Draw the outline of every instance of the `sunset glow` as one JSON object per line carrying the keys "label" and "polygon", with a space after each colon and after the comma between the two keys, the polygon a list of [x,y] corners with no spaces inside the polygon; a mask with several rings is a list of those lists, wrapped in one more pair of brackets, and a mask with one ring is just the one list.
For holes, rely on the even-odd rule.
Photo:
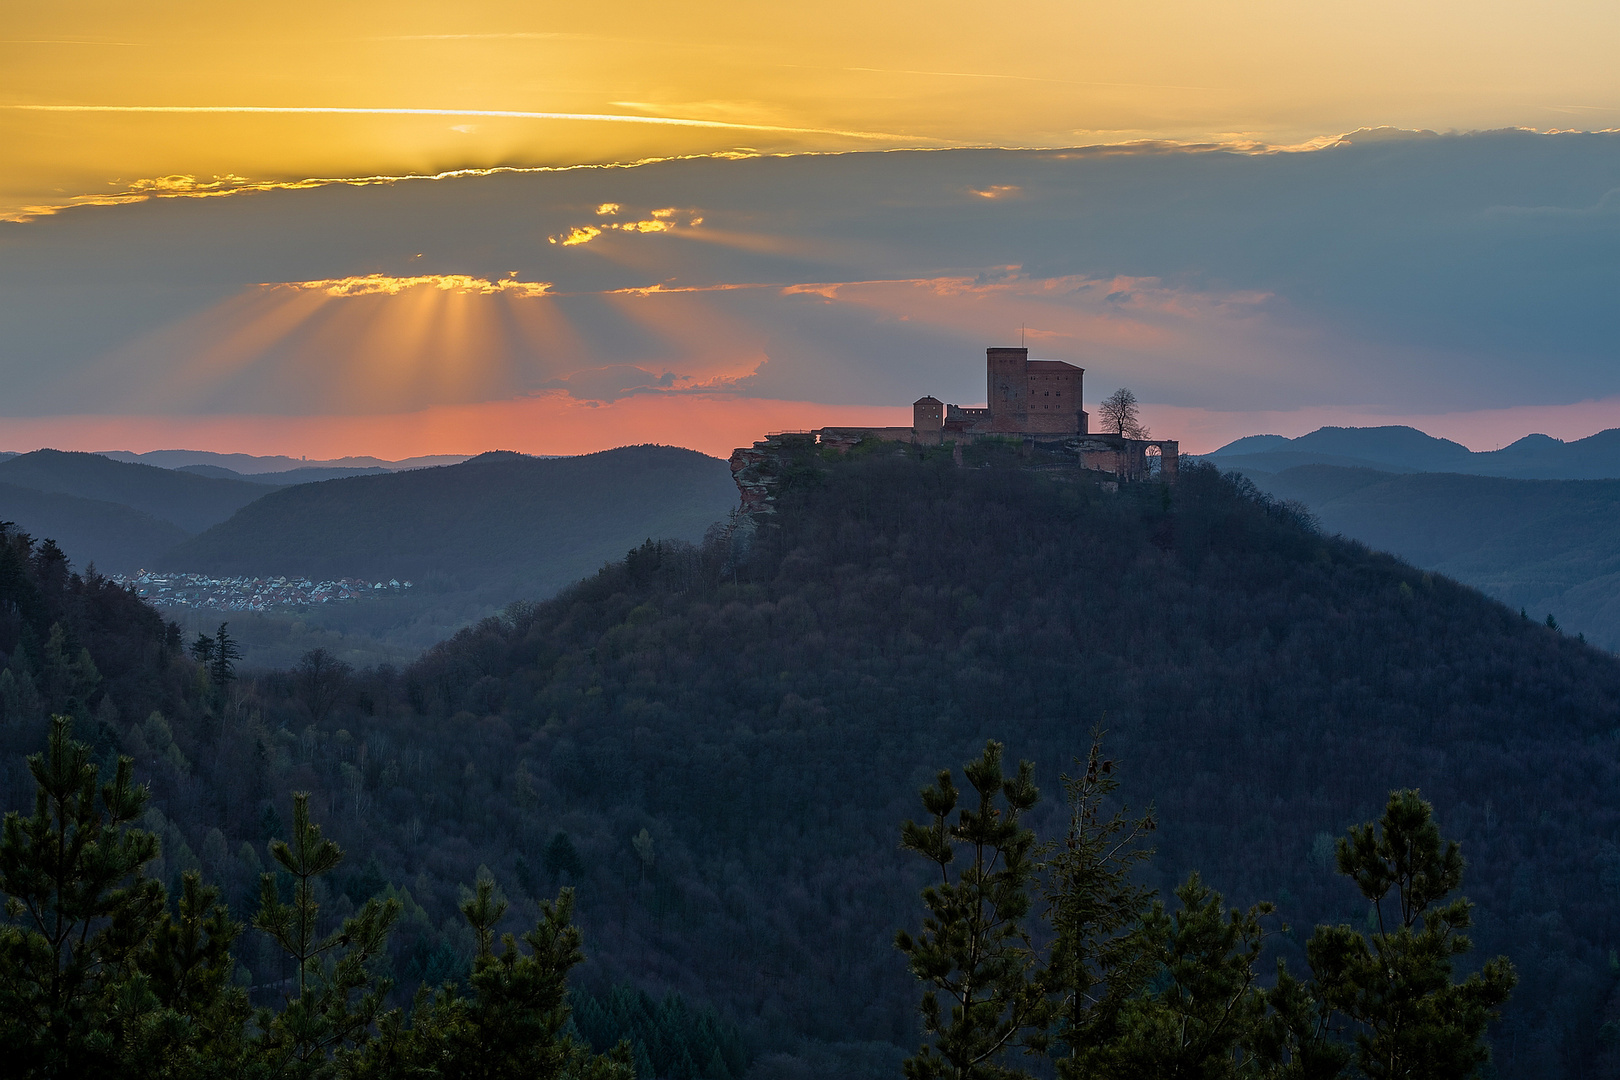
{"label": "sunset glow", "polygon": [[1149,139],[1255,140],[1283,145],[1376,123],[1435,128],[1608,126],[1620,118],[1620,88],[1610,59],[1620,11],[1594,1],[1493,11],[1488,19],[1452,2],[1412,6],[1385,1],[1342,11],[1263,1],[1213,7],[1183,0],[1148,11],[1024,0],[1009,6],[833,3],[811,11],[721,0],[678,10],[643,2],[545,11],[499,0],[452,8],[427,3],[329,5],[300,0],[281,6],[270,24],[254,9],[187,2],[139,12],[101,0],[68,8],[40,6],[10,11],[0,50],[0,139],[13,150],[0,193],[0,211],[99,195],[160,176],[247,177],[253,181],[436,172],[455,167],[625,161],[677,154],[944,145],[1056,146]]}
{"label": "sunset glow", "polygon": [[525,282],[509,279],[491,280],[463,275],[424,275],[409,277],[395,277],[379,274],[370,274],[343,278],[307,281],[264,283],[264,288],[282,288],[319,292],[338,297],[377,295],[396,295],[408,289],[429,288],[460,294],[490,295],[505,294],[527,297],[545,296],[551,288],[550,282]]}
{"label": "sunset glow", "polygon": [[[1148,12],[1024,0],[1011,6],[836,3],[813,11],[719,1],[681,10],[640,2],[542,12],[521,4],[283,5],[275,14],[191,3],[141,13],[102,1],[14,12],[0,44],[0,260],[8,393],[0,414],[0,448],[26,445],[49,416],[78,433],[122,415],[174,417],[179,430],[216,431],[208,417],[262,415],[336,441],[339,417],[388,440],[388,418],[512,406],[546,430],[521,444],[548,449],[680,431],[682,444],[724,448],[744,416],[836,419],[934,393],[969,402],[984,393],[972,356],[1017,334],[1044,355],[1086,366],[1099,393],[1126,382],[1188,431],[1226,432],[1233,417],[1372,415],[1595,416],[1620,388],[1580,376],[1605,334],[1568,311],[1588,285],[1538,273],[1538,254],[1481,264],[1425,218],[1381,233],[1378,183],[1406,184],[1390,205],[1431,207],[1433,177],[1503,179],[1470,213],[1484,250],[1512,252],[1530,225],[1547,245],[1564,233],[1540,208],[1565,196],[1531,186],[1563,172],[1570,135],[1522,177],[1422,129],[1605,129],[1620,121],[1620,81],[1605,43],[1620,38],[1620,10],[1588,2],[1477,13],[1453,3],[1310,10],[1270,0],[1213,8],[1181,0]],[[1483,328],[1517,298],[1547,324],[1539,339],[1491,359],[1504,335]],[[1339,161],[1370,169],[1428,147],[1447,161],[1354,187]],[[1594,174],[1554,208],[1602,231],[1605,181]],[[1561,375],[1525,382],[1524,350],[1541,350]],[[1365,264],[1352,236],[1413,247]],[[412,436],[452,433],[482,426],[404,421]],[[579,416],[640,417],[653,427],[574,424]],[[1419,272],[1427,252],[1455,252],[1457,262]]]}
{"label": "sunset glow", "polygon": [[367,454],[394,460],[420,455],[506,449],[535,454],[580,454],[617,446],[650,443],[684,446],[722,458],[772,431],[802,430],[821,425],[835,412],[843,423],[882,426],[908,422],[910,408],[840,406],[698,394],[679,398],[633,397],[609,404],[578,401],[558,391],[523,399],[467,406],[444,406],[417,412],[353,417],[272,417],[250,414],[203,417],[166,415],[66,416],[4,422],[5,433],[13,444],[142,452],[175,446],[229,446],[236,452],[264,455],[284,454],[328,458]]}

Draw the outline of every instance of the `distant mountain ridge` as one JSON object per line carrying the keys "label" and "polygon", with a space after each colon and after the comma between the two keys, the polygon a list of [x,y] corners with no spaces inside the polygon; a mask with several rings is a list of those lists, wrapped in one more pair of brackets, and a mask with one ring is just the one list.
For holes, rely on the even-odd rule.
{"label": "distant mountain ridge", "polygon": [[281,455],[260,456],[241,453],[222,453],[193,450],[159,450],[140,453],[125,451],[100,451],[98,455],[119,461],[150,465],[167,469],[181,469],[188,466],[205,465],[227,469],[239,475],[248,476],[267,473],[283,473],[304,468],[358,471],[372,469],[398,470],[441,466],[463,462],[473,455],[428,455],[392,461],[369,456],[355,456],[322,460],[312,460]]}
{"label": "distant mountain ridge", "polygon": [[379,466],[361,467],[337,467],[307,466],[279,472],[240,473],[225,467],[207,464],[194,464],[177,467],[174,471],[219,478],[236,479],[271,486],[283,486],[363,475],[387,474],[396,470]]}
{"label": "distant mountain ridge", "polygon": [[1388,472],[1444,472],[1523,479],[1620,479],[1620,428],[1608,429],[1582,439],[1565,442],[1542,434],[1530,434],[1499,450],[1475,452],[1452,440],[1434,437],[1409,426],[1376,427],[1324,427],[1297,438],[1269,435],[1244,436],[1204,456],[1224,469],[1271,473],[1306,465],[1330,465],[1379,469]]}

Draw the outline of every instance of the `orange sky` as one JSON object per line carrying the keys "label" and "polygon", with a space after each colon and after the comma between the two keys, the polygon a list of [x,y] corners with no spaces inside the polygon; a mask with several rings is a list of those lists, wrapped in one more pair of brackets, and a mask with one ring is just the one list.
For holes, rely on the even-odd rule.
{"label": "orange sky", "polygon": [[[727,0],[536,5],[515,0],[442,2],[129,5],[94,1],[11,6],[0,29],[0,258],[22,258],[4,241],[88,211],[71,206],[353,179],[700,156],[975,146],[1056,147],[1163,140],[1245,147],[1317,147],[1354,128],[1600,130],[1620,125],[1620,5],[1591,1],[1461,0],[1340,2],[1167,0],[1153,5],[1076,4],[1071,0],[853,2],[791,6]],[[701,248],[855,267],[854,242],[835,252],[810,230],[787,251],[767,220],[721,229],[712,206],[653,204],[578,214],[548,238],[580,268],[613,265],[622,279],[568,316],[546,299],[551,280],[477,266],[471,249],[428,266],[387,248],[355,253],[358,286],[266,276],[154,324],[135,315],[117,346],[86,351],[58,397],[65,402],[114,392],[121,407],[77,417],[31,406],[0,422],[0,449],[207,447],[314,455],[472,452],[494,446],[562,454],[628,442],[667,440],[721,454],[771,428],[899,421],[912,381],[839,403],[803,384],[732,398],[723,388],[769,368],[768,330],[784,309],[710,303],[635,304],[623,286],[704,279]],[[972,399],[978,349],[1028,324],[1046,355],[1102,365],[1099,377],[1125,382],[1181,358],[1184,398],[1225,373],[1304,383],[1343,356],[1259,312],[1264,294],[1134,287],[1137,310],[1084,299],[1114,271],[1080,285],[1062,274],[1013,289],[866,282],[853,270],[834,297],[857,328],[927,325],[944,344],[939,363],[970,374],[954,395]],[[1300,391],[1298,409],[1163,406],[1158,414],[1197,450],[1261,429],[1297,434],[1318,423],[1393,414]],[[1411,414],[1477,446],[1521,421],[1571,435],[1612,423],[1613,403],[1580,401],[1474,413],[1416,402]],[[163,242],[228,248],[232,225],[195,216]],[[974,279],[986,266],[947,255],[918,270],[935,283]],[[639,333],[684,366],[612,354]],[[680,234],[658,262],[617,231]],[[799,368],[854,362],[825,344],[800,349]],[[951,197],[1015,201],[1019,190],[991,185]],[[59,363],[29,345],[4,360],[25,367]],[[675,381],[647,393],[632,385],[637,372]],[[1300,361],[1285,371],[1276,358],[1298,341]],[[60,296],[64,325],[77,301],[70,286]],[[727,347],[704,344],[721,327]],[[1068,290],[1049,304],[1040,289]]]}
{"label": "orange sky", "polygon": [[[866,407],[700,395],[679,398],[633,397],[610,403],[583,403],[553,392],[527,399],[359,417],[173,416],[66,416],[0,420],[0,446],[22,451],[45,447],[99,451],[198,448],[263,455],[307,456],[316,459],[370,455],[394,461],[413,456],[506,449],[535,454],[574,454],[648,442],[683,446],[721,458],[771,432],[834,425],[905,426],[911,422],[909,407]],[[1148,404],[1142,416],[1153,432],[1177,436],[1185,453],[1206,453],[1245,435],[1268,433],[1297,437],[1323,426],[1408,425],[1479,451],[1493,450],[1532,430],[1571,441],[1617,425],[1620,398],[1551,406],[1527,406],[1466,412],[1402,414],[1324,406],[1282,411],[1231,412]]]}
{"label": "orange sky", "polygon": [[724,150],[840,149],[946,145],[1061,146],[1148,138],[1246,140],[1288,144],[1368,126],[1604,128],[1620,123],[1620,6],[1589,0],[1558,3],[1373,0],[1338,2],[1167,0],[1151,5],[1015,0],[993,5],[946,0],[788,5],[726,0],[535,5],[527,2],[288,2],[267,6],[182,2],[142,6],[96,1],[8,6],[0,42],[0,214],[140,188],[160,178],[272,180],[413,173],[502,164],[572,164]]}
{"label": "orange sky", "polygon": [[583,403],[557,391],[517,400],[431,408],[408,413],[343,416],[270,417],[261,415],[189,416],[69,416],[0,420],[0,447],[146,451],[177,448],[206,448],[261,455],[301,455],[319,459],[369,455],[391,460],[445,453],[477,453],[492,449],[556,455],[587,453],[616,446],[649,443],[684,446],[722,458],[773,431],[808,429],[834,423],[881,426],[911,424],[910,408],[868,407],[698,395],[678,398],[632,397],[609,403]]}

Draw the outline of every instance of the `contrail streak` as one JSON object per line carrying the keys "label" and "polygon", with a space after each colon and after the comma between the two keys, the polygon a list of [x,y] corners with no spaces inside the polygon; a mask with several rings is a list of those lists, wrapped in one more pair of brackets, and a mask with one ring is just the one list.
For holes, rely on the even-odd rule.
{"label": "contrail streak", "polygon": [[90,113],[189,114],[385,115],[544,120],[656,125],[744,131],[829,135],[870,140],[895,140],[928,141],[923,137],[887,133],[755,124],[656,116],[531,111],[410,108],[232,106],[150,106],[6,104],[0,108],[24,111]]}

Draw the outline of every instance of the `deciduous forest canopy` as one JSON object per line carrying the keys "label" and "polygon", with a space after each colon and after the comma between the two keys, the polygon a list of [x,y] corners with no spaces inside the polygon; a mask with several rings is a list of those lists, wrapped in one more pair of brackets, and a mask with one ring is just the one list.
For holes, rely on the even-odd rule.
{"label": "deciduous forest canopy", "polygon": [[[888,1075],[918,1046],[917,989],[892,934],[919,929],[922,869],[897,846],[897,828],[941,764],[967,762],[993,737],[1035,763],[1035,782],[1052,791],[1103,722],[1131,804],[1158,808],[1157,854],[1139,878],[1166,898],[1193,870],[1239,907],[1269,899],[1294,931],[1267,946],[1300,972],[1305,939],[1317,922],[1366,926],[1368,903],[1334,868],[1334,838],[1379,814],[1391,789],[1419,788],[1467,860],[1477,958],[1506,953],[1521,981],[1491,1039],[1500,1076],[1576,1078],[1613,1067],[1605,1028],[1617,977],[1620,664],[1447,579],[1315,530],[1307,517],[1206,466],[1185,469],[1176,488],[1130,484],[1111,494],[1006,447],[971,447],[967,462],[887,445],[826,458],[810,447],[781,461],[776,507],[755,530],[713,530],[702,545],[650,542],[544,604],[519,604],[431,650],[409,668],[350,671],[329,703],[293,673],[250,673],[222,688],[203,677],[148,608],[12,534],[0,555],[0,674],[6,806],[31,806],[32,784],[21,757],[43,746],[48,713],[69,712],[102,761],[127,752],[153,793],[140,823],[163,840],[156,876],[176,890],[186,869],[218,884],[238,920],[257,908],[268,839],[285,836],[301,789],[329,833],[351,852],[321,899],[336,920],[382,895],[401,907],[387,961],[402,988],[464,970],[479,947],[456,907],[485,866],[513,901],[502,930],[535,926],[543,900],[572,885],[589,953],[573,984],[603,1011],[647,992],[641,1012],[702,1014],[715,1032],[735,1023],[755,1076]],[[278,977],[276,955],[250,946],[238,959],[254,986]],[[1061,833],[1061,806],[1047,799],[1028,818],[1042,836]]]}

